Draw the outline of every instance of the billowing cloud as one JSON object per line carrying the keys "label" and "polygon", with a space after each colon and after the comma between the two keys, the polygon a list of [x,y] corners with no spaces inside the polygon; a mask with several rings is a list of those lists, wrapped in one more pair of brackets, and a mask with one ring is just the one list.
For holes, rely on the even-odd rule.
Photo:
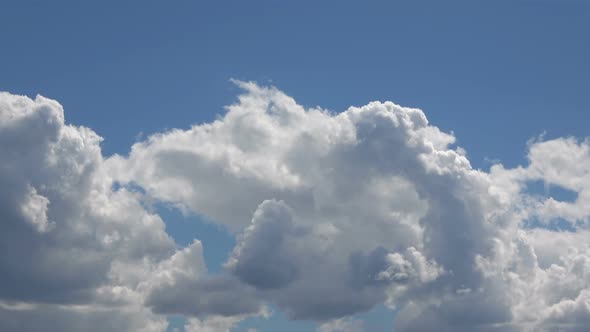
{"label": "billowing cloud", "polygon": [[255,297],[251,288],[235,279],[229,276],[208,276],[203,258],[201,242],[195,241],[192,245],[176,253],[169,259],[160,263],[157,269],[152,275],[148,283],[150,290],[146,299],[146,305],[150,306],[154,312],[162,314],[179,314],[204,318],[210,315],[226,317],[262,313],[264,309],[260,300]]}
{"label": "billowing cloud", "polygon": [[317,332],[363,332],[364,330],[362,321],[349,318],[342,318],[326,322],[322,324],[318,327]]}
{"label": "billowing cloud", "polygon": [[[388,102],[374,102],[336,114],[319,108],[306,109],[278,89],[236,81],[245,91],[216,122],[156,134],[133,146],[128,156],[101,157],[99,138],[89,129],[65,125],[60,104],[40,97],[35,100],[2,94],[0,144],[8,158],[0,172],[0,200],[6,232],[1,233],[2,243],[13,251],[2,253],[0,288],[3,309],[41,319],[51,310],[78,310],[79,305],[100,311],[120,307],[130,311],[127,330],[140,330],[134,317],[141,313],[156,331],[163,314],[189,315],[186,330],[228,331],[244,316],[265,314],[265,303],[277,306],[291,318],[320,321],[320,331],[361,331],[363,325],[349,317],[383,303],[396,309],[395,331],[581,331],[590,321],[590,234],[588,205],[590,157],[589,142],[570,138],[530,142],[528,165],[509,169],[497,163],[488,171],[474,169],[453,136],[430,124],[422,111]],[[237,242],[221,274],[209,275],[203,261],[200,241],[178,250],[165,231],[162,220],[144,207],[144,195],[202,216],[236,234]],[[572,192],[576,198],[564,201],[531,191],[528,185],[537,181]]]}
{"label": "billowing cloud", "polygon": [[[212,123],[158,134],[134,146],[129,157],[112,157],[109,165],[119,181],[139,184],[156,199],[174,203],[219,223],[238,233],[238,243],[226,266],[228,273],[255,289],[261,299],[276,304],[295,319],[330,320],[367,310],[382,302],[399,309],[395,323],[399,330],[459,329],[520,330],[533,326],[549,326],[558,312],[583,309],[574,303],[583,303],[582,275],[572,277],[579,283],[558,310],[542,293],[533,298],[538,310],[523,312],[532,298],[519,292],[531,292],[537,283],[543,283],[551,266],[540,267],[538,260],[548,260],[532,244],[541,232],[556,233],[548,223],[530,223],[532,218],[561,219],[579,222],[585,219],[584,188],[579,182],[586,177],[584,165],[588,165],[586,143],[570,139],[530,143],[530,166],[507,170],[496,164],[489,172],[473,169],[461,148],[453,147],[455,137],[429,124],[422,111],[392,104],[375,102],[337,114],[317,108],[305,109],[279,90],[237,81],[246,91],[222,118]],[[553,202],[527,193],[527,182],[541,180],[579,193],[576,202]],[[552,263],[568,269],[565,256]],[[567,172],[560,172],[562,165],[567,165]],[[570,326],[582,324],[575,319]],[[542,249],[551,255],[552,249]]]}
{"label": "billowing cloud", "polygon": [[[264,201],[255,213],[252,223],[245,231],[228,265],[235,275],[244,282],[260,289],[266,289],[281,288],[294,281],[298,273],[297,269],[298,265],[296,261],[300,257],[294,253],[294,243],[289,243],[290,237],[295,231],[291,213],[287,206],[280,202],[270,201]],[[298,237],[299,233],[293,236]]]}
{"label": "billowing cloud", "polygon": [[0,305],[0,328],[4,331],[18,331],[35,332],[58,331],[93,332],[116,331],[159,332],[165,331],[168,324],[165,317],[155,315],[147,309],[140,306],[111,306],[107,307],[93,306],[71,306],[41,305],[28,306],[24,305],[16,306]]}
{"label": "billowing cloud", "polygon": [[[104,161],[99,145],[101,138],[88,128],[71,126],[64,123],[63,108],[56,102],[39,96],[33,100],[1,92],[0,97],[0,149],[2,156],[0,171],[0,261],[0,331],[164,331],[167,325],[165,317],[153,314],[143,303],[145,295],[162,278],[163,270],[171,274],[170,261],[184,252],[176,252],[175,244],[165,231],[164,224],[160,217],[145,208],[139,193],[122,188],[114,191],[112,180],[104,166]],[[202,263],[201,251],[176,265],[176,271],[196,271]]]}

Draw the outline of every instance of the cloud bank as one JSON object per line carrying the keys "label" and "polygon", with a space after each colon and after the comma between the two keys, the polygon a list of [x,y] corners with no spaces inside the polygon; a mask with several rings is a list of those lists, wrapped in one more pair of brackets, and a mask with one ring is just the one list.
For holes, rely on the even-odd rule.
{"label": "cloud bank", "polygon": [[[187,331],[228,331],[244,317],[269,314],[265,305],[277,306],[291,318],[319,321],[319,331],[362,331],[363,325],[349,317],[383,303],[395,310],[395,331],[583,331],[590,323],[590,141],[571,138],[530,141],[527,165],[509,169],[497,163],[487,171],[472,168],[464,150],[455,145],[455,137],[430,124],[422,110],[402,107],[391,102],[374,102],[336,114],[319,108],[306,109],[278,89],[249,82],[236,82],[245,92],[214,122],[156,134],[133,145],[128,156],[103,157],[99,146],[101,138],[90,129],[65,124],[63,110],[57,102],[42,97],[30,98],[0,93],[0,145],[3,156],[0,169],[0,245],[0,329],[77,331],[165,331],[167,314],[187,315]],[[149,206],[153,200],[173,204],[188,212],[197,214],[237,235],[237,243],[220,274],[209,274],[203,260],[203,248],[199,241],[180,249],[166,232],[164,222]],[[573,200],[564,200],[531,190],[531,183],[538,182],[575,193]]]}

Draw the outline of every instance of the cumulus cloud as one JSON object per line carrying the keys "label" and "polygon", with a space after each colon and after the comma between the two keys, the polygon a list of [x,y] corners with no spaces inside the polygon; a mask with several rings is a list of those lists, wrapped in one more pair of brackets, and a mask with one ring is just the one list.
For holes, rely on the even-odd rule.
{"label": "cumulus cloud", "polygon": [[349,318],[342,318],[323,323],[318,327],[317,332],[363,332],[364,330],[362,321]]}
{"label": "cumulus cloud", "polygon": [[[128,156],[113,156],[105,160],[100,151],[100,138],[88,128],[65,125],[60,104],[38,96],[35,100],[2,93],[0,100],[0,146],[7,157],[0,170],[0,204],[4,228],[0,238],[8,249],[1,254],[0,298],[3,312],[16,313],[3,324],[14,324],[24,317],[35,317],[38,323],[53,313],[88,311],[88,315],[71,314],[70,326],[81,326],[115,308],[125,325],[112,330],[160,330],[163,315],[176,313],[188,316],[186,331],[228,331],[247,315],[265,315],[265,304],[276,305],[292,318],[319,321],[319,331],[362,331],[362,324],[349,317],[383,303],[396,310],[395,331],[582,331],[590,318],[590,234],[588,205],[590,157],[589,142],[568,138],[530,142],[528,165],[508,169],[497,163],[487,171],[472,168],[464,150],[455,145],[455,137],[430,124],[422,111],[388,102],[374,102],[337,113],[317,108],[305,109],[280,90],[247,82],[235,82],[245,91],[217,121],[156,134],[133,145]],[[208,274],[200,241],[178,250],[166,232],[162,220],[145,207],[144,200],[165,201],[223,226],[236,235],[237,242],[221,274]],[[576,193],[572,202],[529,192],[529,183],[539,181]],[[555,224],[568,223],[567,231],[556,229]]]}
{"label": "cumulus cloud", "polygon": [[238,82],[246,91],[221,120],[182,131],[175,130],[154,136],[134,146],[128,158],[113,157],[108,164],[120,182],[138,184],[155,198],[183,206],[222,224],[239,233],[239,241],[227,265],[228,271],[245,283],[256,288],[261,298],[277,304],[294,318],[323,320],[336,318],[367,310],[386,300],[394,287],[399,298],[406,298],[405,292],[413,293],[442,278],[439,289],[476,288],[481,282],[481,273],[473,268],[475,256],[491,254],[492,239],[498,231],[487,209],[498,204],[496,197],[488,193],[490,179],[487,174],[472,169],[462,150],[449,148],[455,137],[429,125],[423,111],[398,106],[390,102],[374,103],[337,114],[320,109],[306,110],[279,90]]}
{"label": "cumulus cloud", "polygon": [[[99,145],[101,138],[88,128],[71,126],[64,123],[63,108],[56,102],[39,96],[33,100],[26,97],[0,93],[0,149],[2,156],[0,172],[0,243],[3,249],[0,254],[0,329],[8,331],[164,331],[167,325],[165,317],[156,315],[143,305],[145,294],[160,279],[163,267],[170,273],[169,261],[182,253],[177,253],[174,242],[165,231],[164,224],[160,217],[145,208],[140,194],[123,188],[114,191],[112,180],[106,169]],[[198,269],[198,259],[187,259],[176,269],[191,271]]]}
{"label": "cumulus cloud", "polygon": [[59,306],[42,304],[44,305],[15,306],[0,305],[0,326],[3,331],[18,331],[35,332],[58,331],[92,332],[115,331],[158,332],[165,331],[168,324],[165,317],[155,315],[148,310],[140,306],[109,307],[91,306]]}
{"label": "cumulus cloud", "polygon": [[195,241],[192,245],[176,253],[169,259],[160,263],[156,271],[155,270],[147,284],[150,289],[145,303],[152,308],[154,312],[162,314],[180,314],[204,318],[210,315],[225,317],[253,314],[261,314],[264,309],[260,300],[255,297],[251,288],[228,276],[208,276],[202,254],[201,242]]}
{"label": "cumulus cloud", "polygon": [[257,288],[262,289],[282,288],[293,281],[297,276],[297,255],[293,253],[293,244],[288,242],[290,234],[295,233],[291,212],[283,202],[265,201],[259,207],[255,213],[252,223],[245,231],[230,260],[227,265],[240,280]]}
{"label": "cumulus cloud", "polygon": [[[276,304],[295,319],[331,320],[369,309],[376,304],[384,302],[399,309],[395,323],[399,330],[459,329],[521,330],[531,326],[547,326],[554,315],[545,294],[539,294],[533,299],[525,294],[544,281],[550,266],[540,267],[539,260],[549,260],[541,252],[553,255],[552,249],[537,249],[531,245],[541,232],[556,233],[548,223],[530,224],[532,218],[554,219],[558,217],[580,224],[586,217],[584,196],[587,159],[587,143],[568,139],[531,143],[529,166],[510,169],[495,164],[489,172],[473,169],[462,148],[453,146],[455,137],[431,125],[422,111],[393,104],[375,102],[336,114],[317,108],[305,109],[279,90],[244,82],[236,82],[246,91],[222,118],[212,123],[155,135],[133,147],[129,156],[112,158],[109,165],[120,182],[140,184],[152,197],[180,205],[227,227],[238,234],[238,243],[226,266],[228,273],[255,289],[261,299]],[[578,192],[577,201],[555,203],[527,193],[527,182],[540,180]],[[570,303],[580,303],[579,296],[586,286],[581,283],[571,291]],[[553,257],[567,271],[566,257]],[[533,300],[539,310],[524,312]],[[581,275],[572,278],[580,282]]]}
{"label": "cumulus cloud", "polygon": [[203,319],[193,318],[188,319],[184,327],[186,332],[230,332],[233,327],[243,318],[239,316],[233,317],[215,316],[213,315]]}

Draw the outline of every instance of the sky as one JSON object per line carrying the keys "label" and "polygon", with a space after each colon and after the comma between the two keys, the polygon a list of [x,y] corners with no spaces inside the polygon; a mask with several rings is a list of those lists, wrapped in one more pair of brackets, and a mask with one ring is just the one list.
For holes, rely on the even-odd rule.
{"label": "sky", "polygon": [[224,332],[311,331],[325,332],[394,331],[582,331],[590,322],[590,156],[588,99],[590,95],[590,2],[579,0],[454,1],[59,1],[5,0],[0,21],[0,229],[0,330],[37,331],[204,331]]}

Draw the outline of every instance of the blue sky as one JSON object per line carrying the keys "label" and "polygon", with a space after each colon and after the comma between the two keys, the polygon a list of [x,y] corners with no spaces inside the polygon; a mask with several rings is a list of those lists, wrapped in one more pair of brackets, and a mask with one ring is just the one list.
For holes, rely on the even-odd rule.
{"label": "blue sky", "polygon": [[223,1],[219,2],[176,1],[172,4],[150,1],[139,2],[7,1],[0,31],[3,40],[1,88],[30,96],[40,93],[58,100],[67,108],[69,122],[90,126],[105,138],[103,148],[106,153],[125,153],[141,131],[146,135],[167,128],[185,128],[192,124],[211,120],[234,100],[237,90],[227,81],[232,78],[275,84],[305,105],[317,105],[337,111],[373,100],[389,100],[426,110],[432,122],[443,129],[453,130],[478,166],[485,156],[515,163],[521,159],[526,140],[546,130],[549,136],[586,135],[585,106],[587,102],[590,48],[587,42],[590,8],[586,1],[460,1],[364,2],[360,4],[346,1],[332,2]]}
{"label": "blue sky", "polygon": [[[59,101],[64,106],[67,123],[90,127],[105,139],[101,144],[104,156],[129,154],[131,145],[155,133],[212,121],[224,116],[224,106],[234,103],[241,89],[229,81],[235,79],[276,86],[305,107],[321,106],[336,113],[377,100],[423,109],[432,125],[453,134],[475,168],[487,170],[496,161],[510,168],[526,163],[527,141],[542,134],[545,139],[588,136],[590,83],[590,2],[580,0],[452,1],[166,1],[7,1],[3,3],[0,24],[0,90],[32,97],[39,94]],[[213,273],[218,273],[236,242],[235,235],[193,213],[184,214],[164,202],[156,208],[166,223],[167,231],[181,247],[189,245],[195,237],[202,240],[206,264]],[[251,318],[240,323],[236,332],[253,327],[263,331],[315,331],[315,323],[291,321],[280,312],[269,319]],[[391,331],[393,318],[382,305],[359,317],[371,331]]]}

